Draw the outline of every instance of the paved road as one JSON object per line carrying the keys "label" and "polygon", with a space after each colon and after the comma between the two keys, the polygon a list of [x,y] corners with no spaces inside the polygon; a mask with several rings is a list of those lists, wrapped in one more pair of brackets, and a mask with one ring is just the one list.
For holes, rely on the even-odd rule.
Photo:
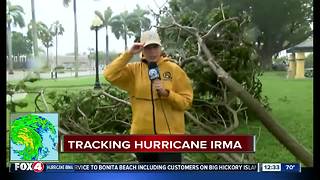
{"label": "paved road", "polygon": [[[8,74],[8,70],[7,72],[7,81],[16,80],[22,80],[28,73],[28,71],[14,71],[14,74]],[[63,73],[58,73],[58,78],[61,78],[74,77],[75,73],[73,72],[65,72]],[[93,70],[89,71],[82,71],[78,72],[78,75],[81,76],[86,76],[95,75],[95,71]],[[43,79],[50,79],[51,77],[50,71],[46,73],[40,73],[40,78]],[[99,74],[102,74],[102,71],[100,71]]]}

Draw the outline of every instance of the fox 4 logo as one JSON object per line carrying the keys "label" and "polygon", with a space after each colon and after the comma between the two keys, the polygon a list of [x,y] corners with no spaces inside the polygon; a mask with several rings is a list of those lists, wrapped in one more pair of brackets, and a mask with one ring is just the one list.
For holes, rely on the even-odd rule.
{"label": "fox 4 logo", "polygon": [[39,173],[43,171],[44,169],[44,164],[42,162],[36,161],[37,162],[29,163],[14,163],[14,170],[17,171],[33,171],[37,173]]}

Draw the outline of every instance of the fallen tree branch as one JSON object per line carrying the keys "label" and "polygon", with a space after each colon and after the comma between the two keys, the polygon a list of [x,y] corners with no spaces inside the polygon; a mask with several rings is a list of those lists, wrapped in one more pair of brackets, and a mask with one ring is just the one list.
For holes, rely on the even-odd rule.
{"label": "fallen tree branch", "polygon": [[218,155],[222,157],[224,159],[231,163],[235,163],[236,161],[231,157],[230,156],[230,155],[223,153],[219,153]]}
{"label": "fallen tree branch", "polygon": [[118,101],[127,105],[131,106],[131,103],[129,102],[116,97],[104,91],[102,91],[103,94],[114,100]]}
{"label": "fallen tree branch", "polygon": [[190,119],[196,124],[198,125],[208,132],[212,134],[217,134],[219,133],[210,127],[206,125],[201,122],[190,113],[191,112],[185,111],[185,115]]}
{"label": "fallen tree branch", "polygon": [[97,129],[103,126],[109,122],[111,121],[112,117],[110,117],[110,118],[101,124],[95,127],[90,128],[92,131]]}
{"label": "fallen tree branch", "polygon": [[45,106],[46,110],[46,112],[49,112],[49,108],[44,96],[44,91],[43,88],[40,92],[41,94],[41,98]]}
{"label": "fallen tree branch", "polygon": [[68,131],[60,127],[59,126],[58,131],[63,135],[68,135],[69,134]]}
{"label": "fallen tree branch", "polygon": [[[175,21],[173,15],[169,13],[174,25],[178,27],[183,29],[196,37],[199,45],[204,53],[208,61],[205,61],[216,75],[217,75],[219,80],[223,82],[230,90],[246,104],[248,108],[254,112],[264,125],[276,138],[278,140],[298,159],[307,166],[312,167],[313,165],[313,157],[311,153],[307,151],[305,147],[297,142],[297,140],[292,136],[281,126],[274,119],[267,111],[261,103],[257,100],[253,98],[251,94],[246,91],[242,86],[231,77],[228,73],[224,71],[222,67],[216,62],[214,57],[204,42],[202,37],[199,35],[199,31],[195,28],[181,25]],[[204,62],[200,58],[200,62],[204,64]]]}
{"label": "fallen tree branch", "polygon": [[229,155],[239,163],[248,163],[248,160],[244,159],[245,158],[239,155],[234,153],[229,153],[231,154],[227,154]]}
{"label": "fallen tree branch", "polygon": [[[88,157],[91,161],[92,163],[96,162],[96,159],[93,154],[89,153],[87,153],[86,156],[88,156]],[[70,133],[64,129],[60,127],[59,127],[58,131],[63,135],[69,135]],[[71,133],[74,134],[79,134],[77,133]]]}
{"label": "fallen tree branch", "polygon": [[81,115],[86,119],[88,119],[84,112],[81,110],[79,106],[77,106],[78,113],[79,111]]}
{"label": "fallen tree branch", "polygon": [[215,31],[217,27],[225,23],[236,20],[239,18],[237,17],[232,17],[234,18],[224,19],[226,20],[221,20],[211,27],[209,31],[204,35],[200,38],[205,39],[209,37],[214,31],[214,29]]}
{"label": "fallen tree branch", "polygon": [[72,124],[76,126],[78,129],[79,131],[80,129],[87,134],[96,134],[89,129],[86,129],[79,125],[79,124],[69,117],[69,121],[73,123]]}
{"label": "fallen tree branch", "polygon": [[238,112],[232,109],[229,105],[225,104],[225,106],[232,114],[234,122],[232,123],[230,127],[228,127],[224,132],[223,130],[223,134],[228,134],[234,130],[239,127],[239,122],[237,112],[238,114]]}
{"label": "fallen tree branch", "polygon": [[34,101],[36,110],[40,111],[38,112],[43,112],[40,108],[37,103],[38,99],[41,95],[41,94],[39,91],[38,94],[36,96]]}

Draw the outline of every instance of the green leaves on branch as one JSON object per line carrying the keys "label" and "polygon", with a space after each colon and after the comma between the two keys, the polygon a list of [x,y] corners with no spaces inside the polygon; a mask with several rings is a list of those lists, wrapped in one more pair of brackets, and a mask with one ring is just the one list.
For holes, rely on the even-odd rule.
{"label": "green leaves on branch", "polygon": [[[243,23],[249,21],[249,16],[245,15],[237,17],[237,19],[223,22],[223,20],[227,20],[233,17],[229,6],[224,6],[214,1],[210,2],[202,0],[193,1],[171,0],[169,9],[176,22],[183,26],[195,27],[199,32],[200,37],[206,35],[204,42],[214,56],[214,60],[239,83],[254,97],[267,106],[266,98],[262,96],[262,85],[259,79],[261,72],[258,57],[252,45],[245,42],[243,37],[244,29]],[[216,74],[207,66],[200,63],[199,58],[207,59],[201,51],[198,56],[198,50],[197,39],[190,33],[182,29],[175,27],[171,27],[171,15],[165,14],[161,18],[159,32],[167,54],[177,60],[192,80],[194,92],[194,102],[191,111],[203,124],[217,130],[217,132],[222,132],[224,128],[227,132],[234,127],[236,127],[239,121],[248,119],[246,107],[243,104],[225,85],[220,82]],[[206,131],[193,131],[195,125],[192,121],[188,121],[187,127],[190,133],[203,133]],[[205,35],[213,28],[210,34]]]}
{"label": "green leaves on branch", "polygon": [[7,108],[11,113],[16,112],[16,108],[17,106],[21,108],[27,107],[28,105],[27,101],[26,103],[26,98],[28,94],[28,90],[30,90],[30,88],[24,83],[27,82],[33,82],[37,80],[39,80],[30,74],[30,78],[28,78],[28,76],[23,80],[20,81],[15,84],[14,84],[7,82],[6,87],[6,102]]}
{"label": "green leaves on branch", "polygon": [[73,92],[69,91],[59,92],[53,91],[47,94],[52,106],[54,112],[59,112],[62,128],[67,130],[72,133],[86,134],[89,133],[95,134],[98,133],[127,134],[130,126],[131,116],[131,109],[126,105],[118,102],[104,95],[103,92],[104,91],[110,94],[124,99],[127,97],[124,92],[111,87],[106,90],[101,91],[91,90],[84,90],[77,92]]}

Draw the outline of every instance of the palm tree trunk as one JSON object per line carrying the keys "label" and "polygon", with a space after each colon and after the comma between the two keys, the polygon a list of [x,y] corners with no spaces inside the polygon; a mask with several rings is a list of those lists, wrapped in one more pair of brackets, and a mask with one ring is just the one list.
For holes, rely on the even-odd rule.
{"label": "palm tree trunk", "polygon": [[78,61],[78,39],[77,24],[76,8],[76,0],[74,0],[74,29],[75,27],[74,34],[74,50],[75,66],[75,77],[78,77],[79,62]]}
{"label": "palm tree trunk", "polygon": [[17,61],[16,65],[17,63],[16,68],[19,69],[21,68],[20,53],[19,52],[17,55]]}
{"label": "palm tree trunk", "polygon": [[9,70],[9,74],[14,74],[13,71],[13,64],[12,60],[13,62],[12,55],[12,46],[11,31],[11,27],[10,23],[8,23],[7,28],[7,38],[8,52],[8,56]]}
{"label": "palm tree trunk", "polygon": [[105,64],[108,64],[110,60],[108,59],[110,59],[109,54],[108,38],[108,26],[106,26],[106,60]]}
{"label": "palm tree trunk", "polygon": [[34,0],[31,0],[32,16],[32,31],[33,45],[34,53],[34,57],[37,61],[38,57],[38,45],[37,38],[38,40],[37,35],[37,28],[36,24],[35,13]]}
{"label": "palm tree trunk", "polygon": [[49,58],[48,51],[49,47],[46,47],[47,51],[46,50],[47,54],[47,59],[46,66],[49,67]]}
{"label": "palm tree trunk", "polygon": [[125,50],[126,52],[128,48],[127,47],[127,32],[125,30],[125,37],[124,35],[125,45]]}
{"label": "palm tree trunk", "polygon": [[57,52],[58,46],[58,35],[56,32],[56,58],[55,67],[59,66],[58,65],[58,53],[57,55],[58,50]]}

